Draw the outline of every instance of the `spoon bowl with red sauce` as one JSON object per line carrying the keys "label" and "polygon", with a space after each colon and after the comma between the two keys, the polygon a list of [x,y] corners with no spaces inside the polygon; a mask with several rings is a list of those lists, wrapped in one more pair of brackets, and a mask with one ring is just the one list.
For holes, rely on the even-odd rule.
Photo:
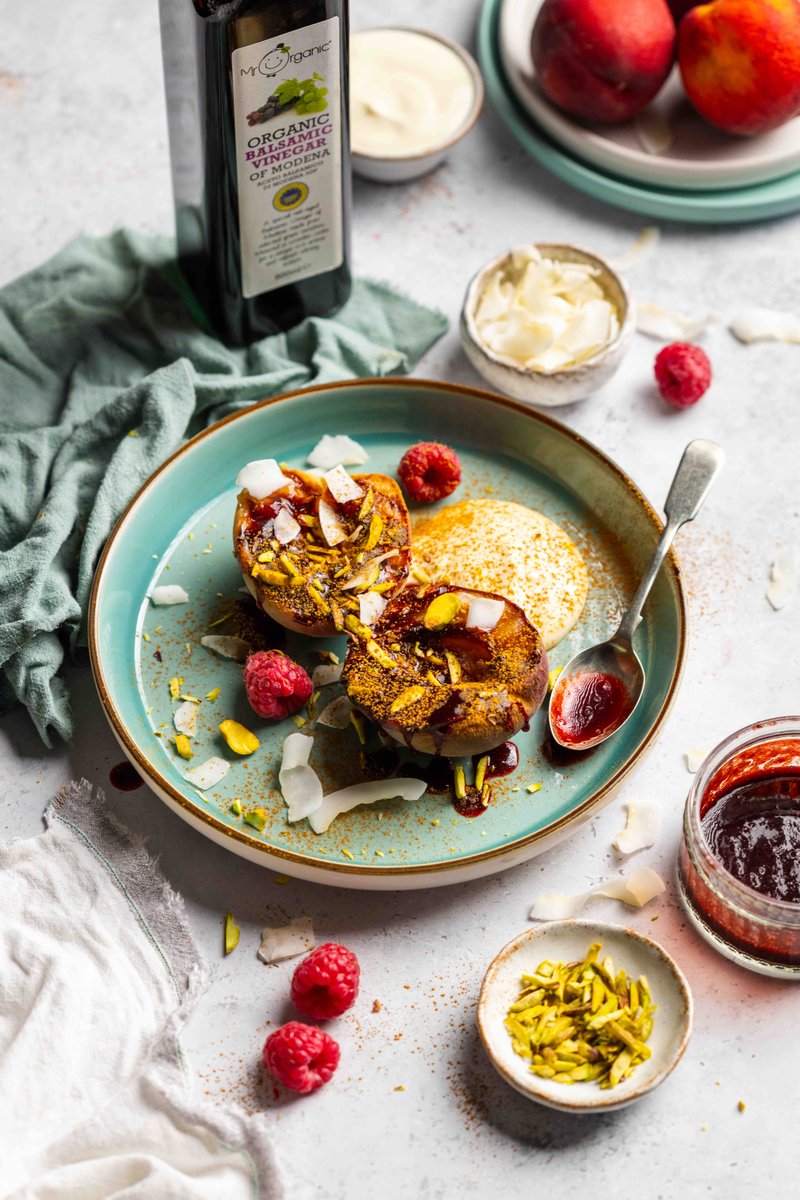
{"label": "spoon bowl with red sauce", "polygon": [[687,446],[673,480],[665,505],[667,521],[650,565],[615,634],[608,641],[581,651],[568,662],[553,688],[549,706],[549,729],[557,744],[569,750],[584,751],[595,747],[620,730],[632,716],[642,696],[646,681],[645,670],[633,647],[633,635],[642,618],[642,610],[678,530],[696,517],[724,461],[724,451],[713,442],[697,439]]}

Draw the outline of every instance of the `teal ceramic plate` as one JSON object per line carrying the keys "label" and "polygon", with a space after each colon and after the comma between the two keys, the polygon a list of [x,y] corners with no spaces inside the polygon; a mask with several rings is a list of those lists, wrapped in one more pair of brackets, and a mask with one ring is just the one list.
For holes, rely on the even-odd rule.
{"label": "teal ceramic plate", "polygon": [[[490,495],[531,504],[561,524],[579,545],[589,568],[592,588],[580,623],[550,655],[553,667],[565,663],[580,647],[608,636],[654,549],[661,527],[654,512],[630,480],[595,448],[552,419],[502,397],[449,384],[389,379],[327,386],[282,396],[229,417],[191,440],[159,469],[134,498],[108,542],[96,574],[90,613],[90,645],[95,679],[109,722],[127,755],[165,803],[201,832],[249,859],[306,879],[366,889],[424,887],[474,878],[521,862],[563,837],[604,804],[656,735],[678,688],[686,646],[686,611],[676,559],[671,556],[656,585],[636,643],[648,676],[646,691],[634,717],[616,737],[584,758],[552,764],[544,754],[545,710],[516,738],[520,753],[518,772],[497,784],[493,802],[484,815],[472,820],[457,816],[446,797],[427,793],[416,803],[395,800],[340,816],[325,835],[316,836],[304,821],[289,826],[276,780],[284,739],[296,728],[290,719],[274,725],[254,717],[244,697],[239,664],[215,656],[199,643],[243,582],[230,550],[237,472],[247,460],[270,456],[299,467],[322,433],[348,433],[366,447],[371,458],[365,469],[393,474],[405,449],[418,440],[443,440],[456,448],[463,466],[463,483],[455,498]],[[194,763],[213,755],[230,760],[232,768],[219,786],[201,794],[183,779],[188,764],[175,753],[171,680],[178,678],[181,692],[201,698]],[[318,729],[311,761],[328,791],[361,778],[357,734]],[[248,759],[229,752],[216,726],[231,716],[243,722],[260,737],[261,747]],[[285,650],[311,670],[321,645],[343,651],[342,640],[323,643],[289,634]],[[147,598],[155,584],[181,584],[190,602],[174,607],[154,607]],[[245,811],[259,805],[269,814],[263,832],[253,829],[231,807],[237,797]]]}
{"label": "teal ceramic plate", "polygon": [[697,223],[724,224],[783,216],[800,210],[800,172],[759,184],[698,192],[684,191],[622,179],[569,155],[545,134],[520,104],[504,71],[499,46],[499,22],[503,0],[484,0],[478,28],[478,56],[487,92],[503,121],[527,153],[560,179],[594,198],[646,216]]}

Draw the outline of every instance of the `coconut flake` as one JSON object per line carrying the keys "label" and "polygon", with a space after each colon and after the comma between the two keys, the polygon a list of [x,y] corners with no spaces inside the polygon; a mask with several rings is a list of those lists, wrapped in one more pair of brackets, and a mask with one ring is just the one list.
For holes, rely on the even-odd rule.
{"label": "coconut flake", "polygon": [[692,341],[701,336],[716,319],[709,315],[699,318],[691,318],[651,304],[641,304],[637,310],[637,330],[643,335],[670,343],[677,340]]}
{"label": "coconut flake", "polygon": [[316,834],[325,833],[334,819],[338,816],[360,805],[368,805],[398,797],[410,801],[418,799],[426,790],[426,783],[422,780],[405,778],[369,781],[353,785],[330,794],[323,799],[322,803],[309,817],[309,823]]}
{"label": "coconut flake", "polygon": [[253,460],[242,468],[236,478],[236,482],[238,486],[247,490],[254,499],[261,500],[286,487],[291,483],[290,479],[286,477],[275,459]]}
{"label": "coconut flake", "polygon": [[351,713],[353,712],[353,705],[347,696],[340,695],[328,703],[315,719],[317,724],[336,729],[344,729],[349,726]]}
{"label": "coconut flake", "polygon": [[796,563],[793,555],[787,550],[780,550],[771,568],[770,577],[771,581],[770,586],[765,594],[768,601],[774,610],[778,611],[785,607],[796,593],[798,580]]}
{"label": "coconut flake", "polygon": [[363,495],[362,489],[340,463],[323,475],[328,488],[335,500],[339,503],[345,503],[360,499]]}
{"label": "coconut flake", "polygon": [[187,603],[189,599],[187,592],[180,585],[162,585],[154,588],[150,594],[151,603],[157,606],[168,606]]}
{"label": "coconut flake", "polygon": [[619,900],[628,905],[641,908],[666,890],[665,881],[653,869],[646,867],[640,867],[625,876],[620,876],[609,881],[598,890],[599,895]]}
{"label": "coconut flake", "polygon": [[218,757],[212,756],[196,767],[187,770],[184,774],[184,779],[198,789],[204,791],[216,785],[226,776],[230,769],[230,763]]}
{"label": "coconut flake", "polygon": [[394,549],[369,559],[355,572],[347,578],[346,582],[341,584],[342,590],[350,590],[364,586],[369,582],[376,563],[380,566],[385,560],[397,556],[400,551]]}
{"label": "coconut flake", "polygon": [[252,652],[252,646],[242,639],[233,636],[223,635],[206,635],[201,638],[201,645],[221,657],[231,659],[243,663]]}
{"label": "coconut flake", "polygon": [[279,784],[284,801],[287,806],[287,820],[292,823],[301,819],[318,809],[322,802],[323,796],[322,786],[316,773],[308,763],[314,739],[300,733],[292,733],[284,741],[282,764],[279,773]]}
{"label": "coconut flake", "polygon": [[307,457],[307,462],[311,465],[322,470],[333,468],[338,464],[351,465],[361,465],[368,461],[369,456],[366,450],[357,442],[346,435],[333,435],[325,434]]}
{"label": "coconut flake", "polygon": [[340,663],[336,664],[321,664],[315,667],[312,673],[312,683],[314,688],[324,687],[339,681],[343,668],[343,664]]}
{"label": "coconut flake", "polygon": [[654,845],[660,832],[661,824],[661,810],[659,805],[652,801],[635,802],[627,803],[627,820],[625,828],[618,834],[612,844],[615,849],[624,854],[631,854],[637,851]]}
{"label": "coconut flake", "polygon": [[470,602],[465,625],[466,628],[479,628],[489,632],[495,628],[503,614],[505,606],[505,601],[482,596],[473,598]]}
{"label": "coconut flake", "polygon": [[761,341],[772,341],[792,343],[800,343],[800,318],[793,313],[777,311],[757,306],[749,306],[741,311],[732,321],[730,325],[731,331],[738,340],[746,344]]}
{"label": "coconut flake", "polygon": [[659,244],[661,233],[657,226],[643,228],[632,245],[623,254],[611,261],[615,268],[626,268],[637,265],[651,256]]}
{"label": "coconut flake", "polygon": [[379,592],[367,592],[359,595],[359,615],[361,623],[369,627],[375,624],[382,615],[388,602]]}
{"label": "coconut flake", "polygon": [[530,919],[546,921],[575,918],[593,896],[601,896],[618,900],[633,907],[642,907],[665,890],[665,883],[658,874],[649,868],[641,867],[625,875],[620,874],[584,892],[573,895],[544,895],[536,900],[530,912]]}
{"label": "coconut flake", "polygon": [[687,770],[692,774],[698,773],[697,772],[707,756],[707,751],[699,749],[690,749],[685,752],[685,759]]}
{"label": "coconut flake", "polygon": [[262,962],[271,965],[306,953],[316,946],[312,917],[302,916],[293,919],[287,926],[277,927],[267,927],[262,931],[260,948],[257,953]]}
{"label": "coconut flake", "polygon": [[674,138],[674,132],[665,114],[653,108],[649,108],[637,113],[634,122],[635,130],[640,143],[645,151],[652,155],[660,155],[672,145]]}
{"label": "coconut flake", "polygon": [[274,520],[273,531],[275,538],[281,545],[285,545],[293,541],[299,534],[301,530],[301,526],[290,512],[286,508],[281,508],[276,515]]}
{"label": "coconut flake", "polygon": [[329,548],[345,541],[348,535],[346,528],[335,510],[325,500],[320,499],[318,506],[318,518],[323,535]]}
{"label": "coconut flake", "polygon": [[195,701],[184,701],[175,712],[173,716],[173,722],[175,727],[178,732],[190,738],[196,736],[198,705]]}

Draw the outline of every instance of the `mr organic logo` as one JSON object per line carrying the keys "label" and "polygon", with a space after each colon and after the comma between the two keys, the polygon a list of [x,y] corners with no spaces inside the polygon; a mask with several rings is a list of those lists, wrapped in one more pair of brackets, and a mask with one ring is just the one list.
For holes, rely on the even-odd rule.
{"label": "mr organic logo", "polygon": [[[290,59],[290,48],[283,43],[279,44],[264,55],[258,65],[257,69],[260,74],[270,78],[274,77],[285,68]],[[249,73],[242,70],[242,74]]]}
{"label": "mr organic logo", "polygon": [[308,48],[300,52],[292,52],[290,46],[284,43],[279,43],[265,54],[256,66],[252,66],[240,69],[240,76],[247,76],[254,77],[256,73],[269,78],[273,78],[280,74],[286,67],[288,63],[299,64],[310,58],[325,54],[330,49],[331,41],[329,40],[316,46]]}

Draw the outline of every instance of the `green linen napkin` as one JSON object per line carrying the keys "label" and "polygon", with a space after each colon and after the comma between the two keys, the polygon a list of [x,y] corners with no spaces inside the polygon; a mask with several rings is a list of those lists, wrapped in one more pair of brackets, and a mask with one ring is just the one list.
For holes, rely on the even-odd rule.
{"label": "green linen napkin", "polygon": [[174,248],[169,239],[119,231],[106,238],[79,237],[48,262],[0,291],[0,712],[22,702],[47,746],[51,729],[67,740],[72,732],[67,688],[58,675],[66,649],[78,645],[93,573],[102,545],[126,503],[147,477],[187,437],[230,412],[285,390],[359,376],[380,376],[407,371],[446,328],[446,318],[375,282],[356,281],[349,302],[334,317],[309,319],[288,333],[272,336],[243,349],[229,349],[193,320],[174,261]]}

